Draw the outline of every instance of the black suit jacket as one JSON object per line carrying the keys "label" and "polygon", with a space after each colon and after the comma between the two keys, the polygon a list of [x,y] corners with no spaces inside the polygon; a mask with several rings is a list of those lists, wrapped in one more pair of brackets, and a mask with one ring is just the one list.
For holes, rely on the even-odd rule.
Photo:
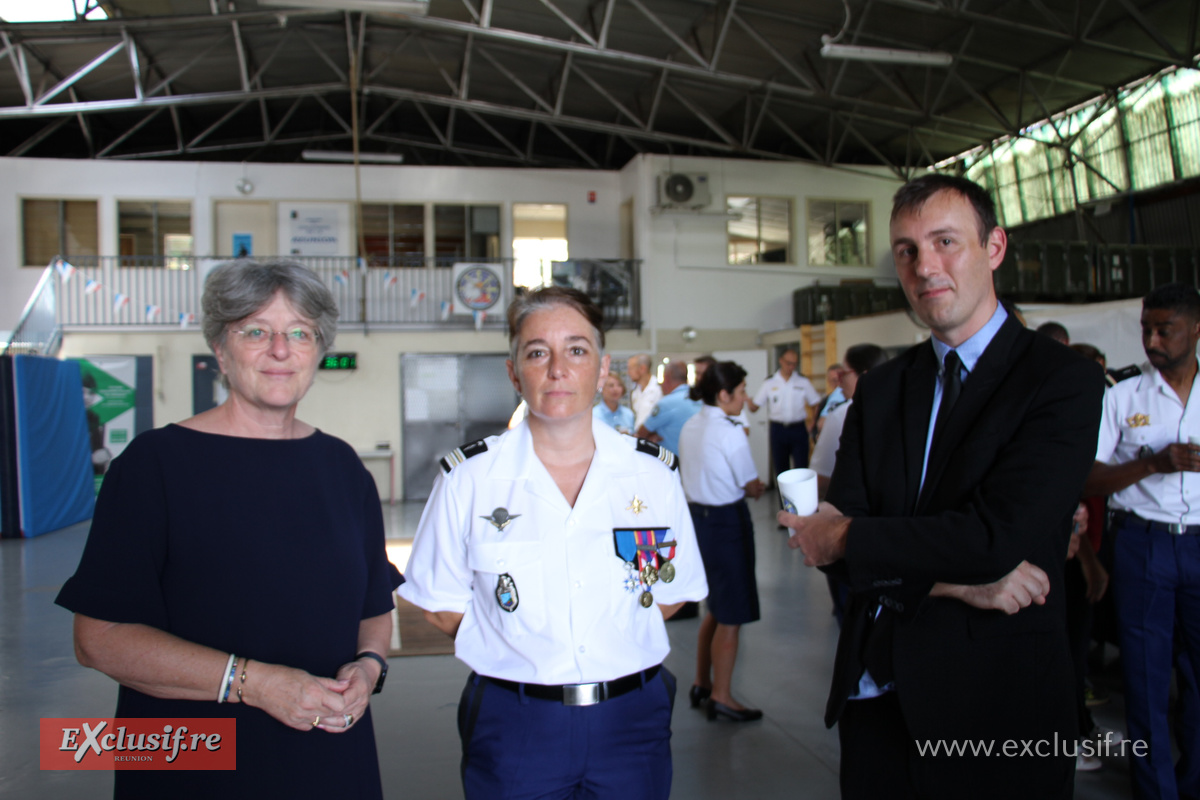
{"label": "black suit jacket", "polygon": [[[967,378],[945,429],[931,451],[923,490],[921,471],[938,366],[930,342],[919,345],[862,377],[846,420],[827,499],[852,520],[844,559],[829,568],[850,584],[852,594],[838,648],[825,723],[834,725],[861,677],[865,649],[890,659],[902,712],[913,738],[1033,737],[1073,732],[1077,726],[1065,629],[1063,571],[1072,515],[1094,458],[1104,384],[1101,369],[1053,340],[1025,329],[1011,312]],[[1032,605],[1013,615],[975,609],[958,600],[927,596],[934,583],[985,584],[1010,573],[1024,559],[1047,572],[1052,586],[1045,606]]]}

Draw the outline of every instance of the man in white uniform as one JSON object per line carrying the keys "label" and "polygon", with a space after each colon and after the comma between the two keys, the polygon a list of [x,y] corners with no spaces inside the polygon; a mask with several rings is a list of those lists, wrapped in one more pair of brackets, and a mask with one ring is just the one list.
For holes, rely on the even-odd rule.
{"label": "man in white uniform", "polygon": [[1159,286],[1144,298],[1141,319],[1143,344],[1149,363],[1140,376],[1122,381],[1106,391],[1095,464],[1084,489],[1087,495],[1110,495],[1115,548],[1112,586],[1124,675],[1129,740],[1148,743],[1148,754],[1131,751],[1131,772],[1137,795],[1144,798],[1200,797],[1200,737],[1196,728],[1195,687],[1180,681],[1186,707],[1181,714],[1178,768],[1173,763],[1168,708],[1174,638],[1177,631],[1184,644],[1181,654],[1193,667],[1200,664],[1200,474],[1200,391],[1196,350],[1200,335],[1200,298],[1195,287],[1178,284]]}
{"label": "man in white uniform", "polygon": [[752,400],[746,401],[751,413],[758,411],[760,407],[767,406],[770,423],[769,440],[775,476],[789,469],[807,467],[809,459],[809,439],[806,424],[808,407],[819,404],[821,397],[809,380],[797,372],[799,357],[797,351],[788,349],[780,356],[778,371],[764,382]]}
{"label": "man in white uniform", "polygon": [[641,428],[663,396],[661,386],[652,375],[650,355],[644,353],[629,357],[627,364],[627,372],[633,387],[630,393],[630,402],[635,415],[634,430]]}

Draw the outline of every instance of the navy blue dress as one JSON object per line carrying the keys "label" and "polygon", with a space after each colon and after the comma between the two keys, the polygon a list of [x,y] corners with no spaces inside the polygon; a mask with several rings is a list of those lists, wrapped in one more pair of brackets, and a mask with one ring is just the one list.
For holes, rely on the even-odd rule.
{"label": "navy blue dress", "polygon": [[[360,621],[392,610],[392,591],[403,579],[386,558],[381,506],[373,480],[349,445],[319,431],[304,439],[272,440],[215,435],[171,425],[139,435],[112,464],[103,484],[80,565],[55,601],[69,610],[104,621],[149,624],[189,641],[258,661],[299,668],[317,676],[334,677],[340,666],[354,659]],[[244,704],[217,704],[215,680],[212,701],[165,700],[120,686],[116,713],[118,717],[234,717],[237,721],[237,771],[116,771],[115,797],[213,798],[307,796],[382,797],[370,711],[345,734],[292,730],[260,710]],[[248,684],[254,680],[254,663],[249,664]]]}

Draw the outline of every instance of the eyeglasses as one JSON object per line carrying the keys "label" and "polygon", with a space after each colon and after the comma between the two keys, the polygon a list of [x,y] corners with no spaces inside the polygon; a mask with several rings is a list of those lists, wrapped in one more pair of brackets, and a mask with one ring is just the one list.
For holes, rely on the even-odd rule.
{"label": "eyeglasses", "polygon": [[245,346],[251,349],[264,349],[270,346],[275,336],[282,335],[289,347],[299,350],[309,350],[315,346],[320,337],[320,333],[311,327],[305,326],[294,326],[284,331],[274,331],[263,326],[252,325],[239,329],[234,329],[230,332],[238,334]]}

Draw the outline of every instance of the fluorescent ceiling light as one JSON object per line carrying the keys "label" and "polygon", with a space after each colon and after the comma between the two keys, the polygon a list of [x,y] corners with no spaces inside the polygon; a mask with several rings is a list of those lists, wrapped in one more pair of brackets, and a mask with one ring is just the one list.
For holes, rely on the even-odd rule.
{"label": "fluorescent ceiling light", "polygon": [[[25,22],[76,21],[76,7],[73,0],[0,0],[0,17],[3,21],[16,23]],[[102,8],[92,8],[87,15],[86,19],[107,19],[107,15]]]}
{"label": "fluorescent ceiling light", "polygon": [[824,58],[898,64],[949,67],[953,62],[953,57],[950,53],[940,52],[915,51],[832,43],[824,43],[820,51]]}
{"label": "fluorescent ceiling light", "polygon": [[[350,163],[354,162],[354,154],[350,152],[319,150],[303,150],[301,154],[302,159],[306,161],[316,161]],[[400,154],[376,153],[360,153],[358,159],[360,163],[403,164],[404,156]]]}
{"label": "fluorescent ceiling light", "polygon": [[355,11],[427,15],[430,0],[259,0],[258,5],[274,7],[311,8],[345,11]]}

